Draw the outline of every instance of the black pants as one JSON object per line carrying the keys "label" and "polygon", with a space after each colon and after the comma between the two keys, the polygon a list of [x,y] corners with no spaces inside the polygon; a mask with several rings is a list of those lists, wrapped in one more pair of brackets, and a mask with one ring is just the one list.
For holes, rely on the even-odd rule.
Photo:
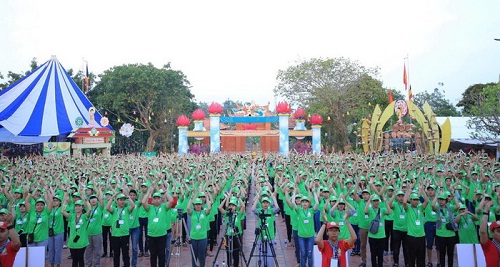
{"label": "black pants", "polygon": [[142,252],[147,252],[149,251],[149,247],[147,235],[148,229],[148,218],[139,218],[139,224],[140,230],[139,228],[140,233],[139,240],[139,251]]}
{"label": "black pants", "polygon": [[379,238],[368,238],[369,246],[370,246],[371,258],[371,262],[373,267],[383,267],[383,257],[384,247],[383,247],[385,238],[384,240],[384,238],[377,239]]}
{"label": "black pants", "polygon": [[28,234],[27,233],[19,235],[20,241],[21,243],[21,247],[27,247],[27,236]]}
{"label": "black pants", "polygon": [[129,267],[130,265],[129,247],[129,243],[130,235],[126,235],[126,236],[117,237],[113,236],[111,236],[111,246],[113,249],[113,254],[114,252],[113,259],[114,267],[120,267],[120,251],[123,255],[123,266],[125,267]]}
{"label": "black pants", "polygon": [[293,231],[291,224],[291,219],[290,215],[286,214],[285,215],[285,222],[286,226],[287,236],[288,243],[292,242],[292,229]]}
{"label": "black pants", "polygon": [[425,236],[423,237],[415,237],[408,235],[407,236],[408,252],[409,262],[410,263],[408,263],[410,267],[424,267],[425,265],[425,261],[426,243]]}
{"label": "black pants", "polygon": [[394,263],[399,264],[399,258],[401,243],[403,247],[403,253],[405,265],[408,264],[408,255],[407,236],[407,232],[397,230],[393,230],[392,234],[393,236],[392,241],[392,245],[393,257]]}
{"label": "black pants", "polygon": [[446,255],[448,255],[448,267],[452,267],[453,266],[454,254],[454,248],[457,242],[457,240],[456,236],[450,237],[444,237],[436,236],[437,249],[439,250],[439,262],[441,267],[445,267],[446,261]]}
{"label": "black pants", "polygon": [[232,267],[238,267],[239,265],[239,256],[241,245],[240,246],[241,235],[236,235],[232,237],[232,252],[230,256],[230,248],[231,240],[229,236],[226,236],[226,254],[228,260],[231,256],[233,260],[233,264]]}
{"label": "black pants", "polygon": [[217,243],[218,227],[217,219],[218,215],[216,215],[215,220],[211,221],[210,224],[210,228],[207,235],[208,237],[209,250],[212,251],[214,247],[215,244]]}
{"label": "black pants", "polygon": [[386,236],[384,242],[384,251],[388,251],[392,250],[392,241],[393,224],[393,220],[385,220],[385,227],[384,225],[385,230],[385,234]]}
{"label": "black pants", "polygon": [[148,243],[150,246],[150,266],[153,267],[164,267],[165,265],[165,261],[166,257],[165,253],[166,249],[166,235],[161,236],[157,237],[152,237],[148,236]]}
{"label": "black pants", "polygon": [[70,252],[72,260],[72,267],[85,267],[84,261],[85,247],[84,248],[76,249],[70,249]]}
{"label": "black pants", "polygon": [[103,245],[103,250],[104,254],[107,254],[108,252],[107,247],[108,249],[108,236],[110,240],[110,256],[112,252],[113,254],[113,245],[111,241],[111,226],[102,226]]}

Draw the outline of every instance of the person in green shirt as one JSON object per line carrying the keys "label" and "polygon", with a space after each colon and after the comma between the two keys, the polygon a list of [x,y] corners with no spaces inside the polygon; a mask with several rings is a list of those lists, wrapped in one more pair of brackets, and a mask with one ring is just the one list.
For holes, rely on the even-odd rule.
{"label": "person in green shirt", "polygon": [[[445,266],[446,262],[446,255],[448,255],[448,262],[449,266],[453,266],[454,256],[454,249],[457,242],[454,223],[455,224],[451,207],[448,203],[449,193],[443,192],[438,195],[439,204],[436,204],[436,199],[433,200],[432,206],[434,211],[436,211],[438,218],[436,224],[436,241],[437,247],[439,251],[439,262],[441,266]],[[459,208],[458,200],[451,195],[455,201],[455,210]]]}
{"label": "person in green shirt", "polygon": [[[404,196],[403,204],[406,212],[407,224],[407,245],[409,248],[408,252],[409,264],[411,266],[425,266],[425,256],[426,246],[424,222],[425,221],[424,212],[426,207],[428,206],[429,200],[426,196],[424,199],[424,203],[420,203],[420,199],[418,194],[411,194],[409,189]],[[419,192],[423,195],[423,188],[421,188]],[[407,204],[409,198],[410,200],[410,205]]]}
{"label": "person in green shirt", "polygon": [[166,262],[168,262],[167,251],[168,246],[168,253],[170,253],[170,241],[172,237],[170,213],[172,206],[177,204],[172,199],[171,195],[166,193],[166,200],[169,202],[162,202],[162,193],[157,192],[151,195],[155,187],[150,187],[141,200],[141,204],[147,213],[148,228],[147,235],[150,252],[150,266],[152,267],[161,266],[159,267],[165,266]]}
{"label": "person in green shirt", "polygon": [[[107,255],[108,247],[108,239],[110,240],[109,245],[110,243],[110,252],[109,256],[113,258],[114,257],[113,252],[114,251],[113,246],[114,245],[111,241],[111,235],[112,215],[104,206],[103,210],[102,219],[102,226],[103,248],[103,254],[100,258],[105,258],[108,254]],[[107,207],[108,202],[111,202],[111,205],[116,205],[116,203],[114,203],[113,196],[113,192],[109,191],[105,191],[105,201]]]}
{"label": "person in green shirt", "polygon": [[15,202],[10,202],[10,209],[14,215],[15,219],[15,229],[16,231],[19,235],[22,247],[26,247],[27,245],[28,226],[29,218],[29,201],[26,202],[25,200],[21,200],[16,204],[13,203]]}
{"label": "person in green shirt", "polygon": [[[226,245],[223,241],[222,246],[227,246],[226,255],[227,259],[232,259],[232,266],[239,266],[239,259],[240,251],[242,247],[241,241],[242,227],[242,222],[245,216],[245,204],[241,198],[233,197],[228,193],[226,191],[224,201],[222,201],[218,208],[223,216],[223,220],[226,226],[224,237]],[[232,253],[229,251],[232,250]]]}
{"label": "person in green shirt", "polygon": [[50,214],[49,221],[49,234],[48,249],[49,257],[48,261],[51,266],[60,266],[62,257],[63,242],[64,234],[64,223],[63,216],[61,208],[62,196],[58,195],[53,195],[53,192],[48,196],[53,198]]}
{"label": "person in green shirt", "polygon": [[371,201],[371,205],[367,204],[364,208],[364,214],[368,216],[368,221],[373,222],[378,216],[379,220],[379,226],[377,232],[375,233],[368,231],[368,241],[370,246],[371,256],[371,260],[372,266],[383,267],[383,257],[385,233],[385,228],[384,215],[388,215],[392,213],[391,207],[389,205],[387,201],[385,207],[380,207],[380,197],[377,195],[370,195],[369,202]]}
{"label": "person in green shirt", "polygon": [[468,210],[464,204],[461,204],[459,210],[459,214],[455,217],[455,221],[458,225],[459,241],[460,244],[478,244],[479,240],[477,234],[475,225],[474,221],[478,221],[478,217],[476,214],[472,213]]}
{"label": "person in green shirt", "polygon": [[[64,208],[62,209],[62,213],[68,220],[68,227],[70,228],[68,240],[68,247],[70,250],[72,261],[72,267],[85,267],[84,258],[85,250],[89,243],[87,230],[88,218],[90,211],[90,203],[79,200],[74,203],[74,211],[70,213],[66,212]],[[84,206],[86,207],[87,213],[83,212]]]}
{"label": "person in green shirt", "polygon": [[100,194],[98,189],[97,193],[100,195],[91,195],[89,199],[90,206],[90,210],[89,221],[87,225],[87,231],[89,242],[88,246],[85,253],[85,260],[90,266],[94,266],[99,267],[100,265],[101,256],[103,245],[102,227],[103,213],[103,199]]}
{"label": "person in green shirt", "polygon": [[[210,222],[211,203],[210,198],[206,198],[206,208],[203,209],[203,202],[201,198],[196,197],[194,200],[191,197],[187,205],[187,213],[191,220],[191,226],[190,233],[192,252],[192,267],[204,267],[207,253],[208,237],[208,233]],[[198,193],[194,193],[192,197],[200,195]]]}
{"label": "person in green shirt", "polygon": [[[112,247],[114,251],[114,255],[113,259],[114,267],[120,267],[120,251],[123,255],[123,262],[125,267],[130,267],[129,246],[129,240],[130,236],[129,232],[130,228],[130,219],[129,221],[130,213],[135,209],[135,204],[131,198],[122,193],[115,194],[116,202],[116,207],[112,207],[112,203],[110,200],[106,206],[106,210],[111,213],[112,217],[111,232],[111,239]],[[127,200],[128,198],[128,206],[126,206]]]}
{"label": "person in green shirt", "polygon": [[399,266],[399,257],[401,245],[403,248],[403,253],[405,265],[407,265],[409,261],[408,253],[407,238],[407,220],[405,208],[406,203],[404,201],[404,197],[405,193],[400,190],[391,198],[388,204],[392,210],[393,220],[392,243],[391,241],[393,256],[394,266]]}
{"label": "person in green shirt", "polygon": [[[259,253],[259,262],[268,262],[263,265],[271,267],[275,265],[272,256],[271,249],[271,245],[273,244],[275,236],[275,215],[279,213],[280,209],[279,209],[275,195],[273,195],[273,201],[268,197],[262,198],[260,202],[261,204],[261,208],[256,208],[259,201],[258,197],[256,197],[252,206],[252,212],[258,216],[258,226],[259,232],[257,245]],[[267,240],[267,246],[264,246],[262,242],[262,236]]]}

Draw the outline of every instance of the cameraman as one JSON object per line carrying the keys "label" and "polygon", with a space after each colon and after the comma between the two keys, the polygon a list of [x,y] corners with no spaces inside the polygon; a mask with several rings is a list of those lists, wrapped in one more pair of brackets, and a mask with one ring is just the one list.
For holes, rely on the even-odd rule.
{"label": "cameraman", "polygon": [[[241,198],[233,197],[231,197],[227,192],[224,199],[219,206],[219,210],[223,215],[223,219],[226,225],[225,238],[225,244],[221,244],[228,247],[226,248],[228,260],[232,257],[233,261],[232,266],[237,267],[239,266],[239,258],[240,248],[242,248],[242,244],[240,244],[242,231],[242,222],[245,216],[245,207],[244,203]],[[227,206],[227,210],[223,209]],[[230,256],[230,250],[232,253]]]}
{"label": "cameraman", "polygon": [[[274,266],[273,256],[271,250],[270,245],[273,244],[275,236],[275,216],[280,210],[277,204],[276,195],[274,192],[273,197],[273,203],[270,202],[270,198],[266,197],[261,199],[260,203],[258,197],[255,197],[254,202],[252,208],[253,213],[258,216],[258,223],[257,227],[258,243],[259,251],[266,251],[265,255],[261,255],[261,253],[259,253],[259,262],[264,261],[268,263],[263,265],[271,267]],[[263,244],[262,237],[266,237],[264,244],[268,244],[266,248],[261,247]],[[262,207],[257,208],[258,204]]]}

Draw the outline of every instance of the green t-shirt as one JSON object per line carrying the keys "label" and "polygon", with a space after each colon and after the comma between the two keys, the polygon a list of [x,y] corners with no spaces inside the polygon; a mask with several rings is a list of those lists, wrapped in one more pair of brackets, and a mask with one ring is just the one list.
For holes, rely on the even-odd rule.
{"label": "green t-shirt", "polygon": [[40,213],[37,213],[34,209],[30,211],[29,218],[29,226],[28,224],[29,233],[34,233],[34,242],[40,242],[48,239],[49,212],[48,212],[47,208],[43,208],[45,209]]}
{"label": "green t-shirt", "polygon": [[370,222],[368,214],[364,214],[364,209],[367,204],[362,198],[356,202],[358,204],[356,208],[358,220],[358,224],[359,228],[364,229],[368,229],[370,224]]}
{"label": "green t-shirt", "polygon": [[88,236],[92,236],[102,234],[102,227],[103,213],[103,209],[100,205],[99,202],[95,207],[91,207],[91,212],[89,216],[89,221],[87,231]]}
{"label": "green t-shirt", "polygon": [[[102,226],[112,226],[113,218],[112,214],[105,208],[103,208]],[[111,204],[112,209],[113,208],[117,207],[116,206],[115,203]],[[111,199],[110,201],[112,201]],[[106,201],[105,203],[107,203]],[[106,204],[105,205],[106,207]]]}
{"label": "green t-shirt", "polygon": [[422,207],[422,204],[420,204],[415,208],[414,208],[410,205],[407,206],[406,214],[407,224],[407,233],[409,236],[416,237],[421,237],[425,236],[425,231],[424,226],[425,222],[424,211]]}
{"label": "green t-shirt", "polygon": [[131,213],[130,211],[129,221],[130,219],[129,225],[130,223],[130,229],[133,229],[139,227],[139,215],[138,217],[139,210],[139,206],[143,206],[139,203],[141,202],[135,202],[135,207]]}
{"label": "green t-shirt", "polygon": [[[270,207],[268,209],[264,211],[264,214],[270,215],[271,216],[267,217],[264,218],[264,222],[267,227],[268,233],[269,231],[269,236],[266,238],[269,240],[273,240],[275,237],[275,214],[279,212],[279,209],[274,209]],[[259,215],[257,214],[261,214],[263,209],[261,207],[260,209],[254,210],[254,214]],[[257,227],[260,227],[262,223],[261,219],[257,217],[258,223]],[[259,239],[261,238],[261,235],[258,235]],[[263,235],[265,235],[264,232]]]}
{"label": "green t-shirt", "polygon": [[340,233],[338,239],[341,240],[345,240],[350,238],[350,233],[346,223],[344,219],[346,214],[346,210],[340,211],[337,208],[334,212],[333,221],[335,222],[339,225]]}
{"label": "green t-shirt", "polygon": [[465,216],[460,216],[459,229],[458,234],[459,232],[459,243],[462,244],[478,244],[479,242],[476,230],[475,223],[472,216],[468,214],[464,217]]}
{"label": "green t-shirt", "polygon": [[[234,226],[237,229],[232,229],[229,227],[227,227],[226,231],[226,235],[231,236],[233,236],[242,233],[242,226],[241,224],[245,216],[245,214],[236,213],[236,214],[231,215],[234,217],[232,218]],[[225,225],[229,225],[228,223],[229,217],[227,213],[222,215],[225,223]]]}
{"label": "green t-shirt", "polygon": [[125,206],[122,208],[117,207],[113,208],[112,216],[111,231],[111,235],[115,237],[120,237],[129,235],[130,225],[130,216],[129,207]]}
{"label": "green t-shirt", "polygon": [[429,203],[426,207],[424,211],[425,217],[425,221],[428,222],[436,222],[437,220],[437,212],[432,209],[432,205]]}
{"label": "green t-shirt", "polygon": [[393,229],[396,230],[400,231],[407,232],[408,229],[407,224],[406,212],[404,209],[404,205],[394,200],[393,204],[392,213],[394,214],[393,219]]}
{"label": "green t-shirt", "polygon": [[368,237],[371,238],[381,239],[386,237],[385,232],[385,223],[384,214],[385,216],[387,210],[383,207],[379,207],[376,211],[373,207],[369,207],[368,212],[369,213],[364,215],[368,215],[368,221],[370,222],[374,220],[380,210],[380,224],[377,233],[375,234],[368,232]]}
{"label": "green t-shirt", "polygon": [[315,212],[313,208],[309,208],[305,210],[301,207],[298,207],[297,214],[297,224],[298,236],[302,238],[306,238],[313,237],[315,234],[314,223],[314,214]]}
{"label": "green t-shirt", "polygon": [[[87,230],[87,226],[88,220],[86,214],[83,214],[79,217],[74,213],[68,217],[69,236],[67,246],[71,249],[78,249],[83,248],[89,245]],[[75,237],[79,236],[79,238]]]}
{"label": "green t-shirt", "polygon": [[199,240],[206,239],[207,237],[208,230],[210,229],[210,217],[208,213],[207,215],[204,209],[199,212],[193,210],[191,216],[191,224],[190,235],[191,239],[195,240]]}
{"label": "green t-shirt", "polygon": [[436,236],[443,237],[451,237],[455,236],[455,232],[452,230],[450,230],[446,229],[446,224],[451,222],[452,219],[451,219],[447,210],[448,209],[441,209],[439,217],[440,223],[437,223],[436,228]]}
{"label": "green t-shirt", "polygon": [[29,218],[29,212],[26,212],[24,215],[19,212],[16,212],[15,223],[15,228],[16,232],[18,232],[22,229],[24,233],[27,233]]}
{"label": "green t-shirt", "polygon": [[61,210],[63,209],[60,207],[56,207],[58,208],[52,208],[49,219],[49,228],[53,228],[54,234],[57,234],[64,233],[64,223],[63,216]]}
{"label": "green t-shirt", "polygon": [[171,228],[170,210],[167,208],[165,202],[157,207],[153,205],[149,205],[147,212],[148,212],[148,230],[147,235],[151,237],[158,237],[166,235],[169,228]]}

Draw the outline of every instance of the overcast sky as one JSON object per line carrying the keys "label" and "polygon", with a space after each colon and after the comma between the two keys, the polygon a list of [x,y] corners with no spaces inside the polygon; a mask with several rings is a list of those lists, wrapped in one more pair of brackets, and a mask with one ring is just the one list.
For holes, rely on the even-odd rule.
{"label": "overcast sky", "polygon": [[87,60],[91,72],[98,74],[116,65],[151,62],[158,67],[170,62],[173,68],[182,71],[190,82],[197,101],[222,103],[226,99],[246,101],[254,101],[258,104],[275,103],[273,92],[278,71],[301,61],[316,58],[348,57],[367,67],[379,67],[384,86],[405,92],[402,79],[404,58],[409,54],[409,75],[414,94],[439,87],[446,91],[446,97],[456,104],[465,89],[474,83],[498,82],[500,73],[500,42],[493,39],[500,38],[500,2],[496,0],[466,1],[457,0],[433,1],[274,1],[104,1],[0,0],[0,72],[5,75],[7,71],[21,72],[27,70],[31,59],[36,56],[40,65],[55,55],[66,69],[82,69],[82,59]]}

